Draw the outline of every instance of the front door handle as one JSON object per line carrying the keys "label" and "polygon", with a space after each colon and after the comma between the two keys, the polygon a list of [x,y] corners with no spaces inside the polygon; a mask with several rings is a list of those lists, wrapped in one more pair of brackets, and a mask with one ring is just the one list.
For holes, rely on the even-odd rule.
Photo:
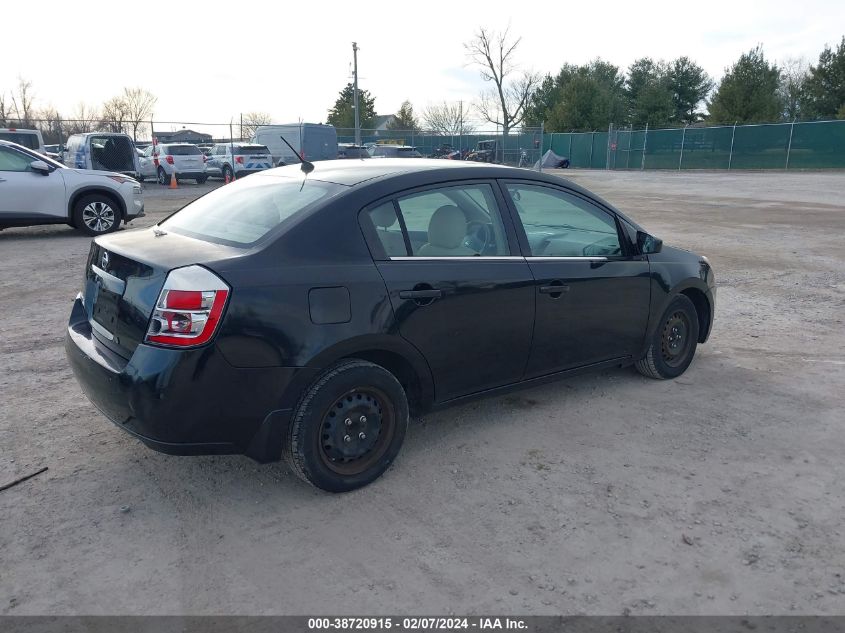
{"label": "front door handle", "polygon": [[441,298],[443,294],[442,290],[436,289],[426,289],[422,290],[412,290],[400,291],[399,295],[401,299],[417,300],[426,299],[434,299]]}

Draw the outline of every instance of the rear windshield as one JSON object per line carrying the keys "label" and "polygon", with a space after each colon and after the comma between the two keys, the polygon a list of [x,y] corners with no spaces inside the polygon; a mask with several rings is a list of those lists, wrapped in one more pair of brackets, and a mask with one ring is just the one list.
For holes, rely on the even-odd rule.
{"label": "rear windshield", "polygon": [[16,143],[33,150],[38,150],[39,146],[38,142],[38,138],[36,134],[21,132],[12,132],[4,131],[0,133],[0,140],[4,140]]}
{"label": "rear windshield", "polygon": [[162,151],[164,153],[176,156],[197,155],[201,155],[202,153],[200,149],[196,146],[190,145],[172,145],[170,146],[163,146]]}
{"label": "rear windshield", "polygon": [[191,203],[162,223],[161,227],[166,230],[204,240],[237,246],[249,246],[261,239],[284,221],[310,206],[345,189],[342,185],[312,180],[302,181],[298,179],[252,176],[215,190]]}
{"label": "rear windshield", "polygon": [[268,154],[269,152],[268,148],[263,145],[252,145],[248,146],[241,146],[235,148],[235,154],[245,155],[258,154]]}

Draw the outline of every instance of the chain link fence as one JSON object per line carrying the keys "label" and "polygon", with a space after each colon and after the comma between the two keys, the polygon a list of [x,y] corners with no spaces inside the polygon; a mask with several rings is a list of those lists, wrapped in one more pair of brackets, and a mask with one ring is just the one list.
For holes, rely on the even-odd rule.
{"label": "chain link fence", "polygon": [[811,122],[637,130],[611,127],[607,132],[545,134],[543,147],[570,159],[570,167],[598,169],[738,169],[826,169],[845,168],[845,120]]}
{"label": "chain link fence", "polygon": [[[361,129],[361,143],[366,146],[387,145],[413,147],[424,157],[469,159],[533,168],[547,149],[568,159],[571,168],[634,170],[651,169],[734,169],[845,169],[845,120],[829,121],[727,126],[692,126],[684,128],[636,130],[612,126],[606,131],[543,134],[542,128],[518,128],[504,135],[501,130],[475,130],[450,134],[431,130]],[[237,122],[219,123],[159,121],[125,122],[64,119],[33,119],[26,122],[12,122],[14,127],[40,129],[48,151],[60,153],[70,134],[86,132],[124,132],[133,138],[137,147],[142,148],[156,140],[160,143],[186,142],[203,145],[251,140],[255,127]],[[338,145],[354,144],[354,130],[340,128],[336,130]]]}

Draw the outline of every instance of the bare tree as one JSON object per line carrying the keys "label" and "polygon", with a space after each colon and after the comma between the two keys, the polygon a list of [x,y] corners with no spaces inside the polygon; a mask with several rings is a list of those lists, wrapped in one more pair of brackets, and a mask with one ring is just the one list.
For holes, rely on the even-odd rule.
{"label": "bare tree", "polygon": [[28,128],[32,126],[33,103],[32,82],[19,76],[17,94],[13,92],[11,96],[11,102],[17,121],[18,127]]}
{"label": "bare tree", "polygon": [[100,121],[100,126],[110,132],[124,132],[129,125],[129,111],[128,106],[125,100],[122,96],[116,96],[105,102],[102,107]]}
{"label": "bare tree", "polygon": [[157,101],[157,97],[145,89],[139,87],[133,88],[125,87],[122,98],[125,108],[127,125],[132,129],[133,140],[137,141],[137,137],[139,130],[144,130],[147,122],[151,119],[154,107]]}
{"label": "bare tree", "polygon": [[259,112],[253,111],[242,115],[242,122],[240,128],[240,135],[242,140],[251,139],[259,126],[271,124],[272,118],[270,114],[265,112]]}
{"label": "bare tree", "polygon": [[789,58],[780,63],[781,81],[779,90],[784,106],[784,115],[787,120],[793,120],[800,117],[801,98],[805,82],[809,74],[809,62],[804,58]]}
{"label": "bare tree", "polygon": [[65,123],[62,117],[52,105],[42,109],[38,113],[38,128],[41,130],[44,142],[48,144],[61,143],[65,140]]}
{"label": "bare tree", "polygon": [[470,134],[475,130],[475,126],[467,122],[465,110],[461,102],[451,102],[444,101],[441,103],[429,105],[421,111],[421,116],[427,130],[443,135]]}
{"label": "bare tree", "polygon": [[8,120],[10,113],[7,108],[6,95],[2,92],[0,92],[0,127],[8,127]]}
{"label": "bare tree", "polygon": [[65,120],[67,136],[78,133],[85,133],[94,131],[97,123],[101,118],[99,113],[93,108],[83,102],[79,102],[73,111],[70,119]]}
{"label": "bare tree", "polygon": [[494,88],[483,93],[475,107],[483,119],[501,127],[504,135],[523,121],[530,98],[535,89],[539,86],[541,78],[539,74],[531,71],[519,71],[514,59],[515,53],[522,38],[509,39],[509,27],[500,33],[481,28],[472,40],[464,45],[471,62],[480,66],[483,80],[494,83]]}

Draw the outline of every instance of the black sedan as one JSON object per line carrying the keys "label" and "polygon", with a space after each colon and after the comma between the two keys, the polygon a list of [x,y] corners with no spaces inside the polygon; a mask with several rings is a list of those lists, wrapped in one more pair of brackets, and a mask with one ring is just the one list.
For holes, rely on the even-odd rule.
{"label": "black sedan", "polygon": [[154,227],[95,238],[67,329],[66,353],[82,389],[104,415],[154,449],[175,454],[243,453],[263,462],[284,458],[301,478],[327,491],[347,491],[370,483],[387,469],[400,449],[411,413],[595,369],[632,365],[649,377],[664,379],[682,375],[712,329],[715,294],[714,275],[706,258],[663,244],[614,207],[570,182],[529,170],[461,162],[385,159],[376,161],[327,161],[303,170],[294,165],[259,173],[205,195]]}

